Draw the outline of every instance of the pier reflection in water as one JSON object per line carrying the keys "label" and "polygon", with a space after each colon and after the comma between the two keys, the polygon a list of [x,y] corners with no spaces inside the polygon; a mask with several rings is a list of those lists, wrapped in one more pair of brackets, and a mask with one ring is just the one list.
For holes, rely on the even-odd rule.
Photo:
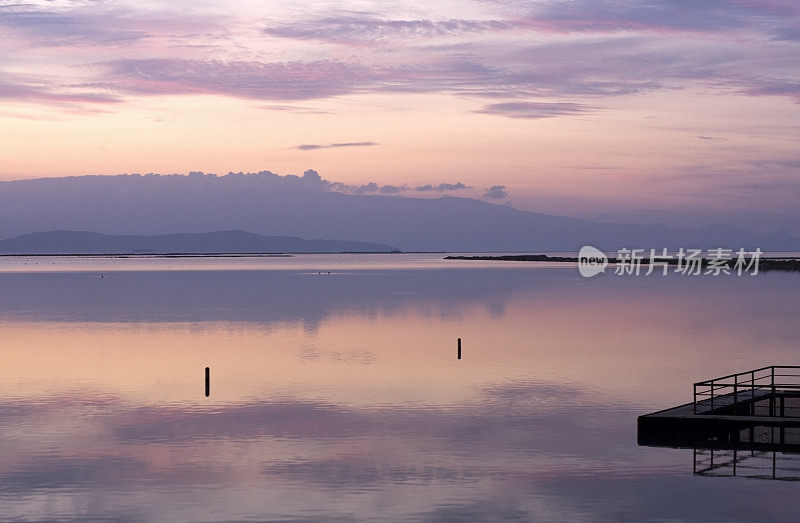
{"label": "pier reflection in water", "polygon": [[693,449],[693,471],[695,475],[713,477],[743,477],[792,481],[800,481],[800,366],[769,366],[694,383],[694,402],[640,417],[638,421],[638,441],[640,445]]}
{"label": "pier reflection in water", "polygon": [[694,449],[694,458],[693,471],[695,475],[710,477],[737,477],[789,481],[800,481],[800,454],[774,451],[744,450],[735,449],[731,450]]}

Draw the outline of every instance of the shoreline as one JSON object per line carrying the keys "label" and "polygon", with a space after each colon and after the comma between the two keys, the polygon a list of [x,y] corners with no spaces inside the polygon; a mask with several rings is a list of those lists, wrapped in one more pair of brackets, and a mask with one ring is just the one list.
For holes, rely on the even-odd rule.
{"label": "shoreline", "polygon": [[[501,261],[527,261],[569,263],[579,263],[579,257],[568,257],[550,256],[543,254],[528,254],[530,255],[466,256],[447,256],[442,259],[449,260]],[[759,271],[779,270],[784,271],[800,271],[800,257],[787,257],[770,257],[760,258],[758,264]],[[722,259],[722,264],[729,269],[734,267],[736,258]],[[679,260],[675,259],[659,260],[658,264],[678,265]],[[698,258],[701,268],[707,268],[711,260],[707,258]],[[643,258],[639,261],[639,265],[650,265],[650,258]],[[617,264],[621,261],[616,258],[608,258],[608,265]],[[624,261],[630,264],[630,259]]]}

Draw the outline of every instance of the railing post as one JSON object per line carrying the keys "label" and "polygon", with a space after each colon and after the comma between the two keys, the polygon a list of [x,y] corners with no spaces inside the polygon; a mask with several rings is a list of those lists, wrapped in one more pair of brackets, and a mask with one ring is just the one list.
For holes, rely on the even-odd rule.
{"label": "railing post", "polygon": [[734,375],[734,414],[738,413],[738,375]]}
{"label": "railing post", "polygon": [[697,414],[697,385],[696,382],[693,386],[693,400],[694,410],[694,414]]}
{"label": "railing post", "polygon": [[714,380],[712,380],[711,383],[711,409],[713,412],[714,408],[714,389],[715,391],[714,384]]}
{"label": "railing post", "polygon": [[771,368],[771,384],[770,407],[770,416],[775,416],[775,368],[773,365]]}

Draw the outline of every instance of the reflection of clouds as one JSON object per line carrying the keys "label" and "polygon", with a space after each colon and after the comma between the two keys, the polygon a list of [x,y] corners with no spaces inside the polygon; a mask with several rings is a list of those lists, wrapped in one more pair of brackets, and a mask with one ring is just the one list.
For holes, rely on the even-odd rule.
{"label": "reflection of clouds", "polygon": [[586,398],[586,390],[581,386],[558,383],[541,383],[526,381],[516,381],[487,387],[483,391],[489,403],[512,405],[520,404],[529,405],[546,405],[555,403],[561,406],[568,405],[582,404]]}
{"label": "reflection of clouds", "polygon": [[[119,441],[134,443],[175,441],[183,442],[221,438],[275,437],[313,440],[328,439],[381,438],[387,435],[413,435],[412,441],[419,445],[445,440],[458,440],[458,447],[484,446],[488,448],[511,449],[524,444],[522,440],[556,434],[565,426],[579,426],[583,423],[612,427],[613,423],[627,418],[593,401],[579,387],[525,381],[487,387],[478,401],[451,407],[434,407],[414,408],[401,405],[376,408],[359,408],[318,401],[288,398],[234,405],[212,410],[155,405],[127,410],[109,420],[108,427]],[[566,439],[558,446],[576,452],[570,445],[583,437],[579,432]],[[497,444],[509,439],[509,445]]]}
{"label": "reflection of clouds", "polygon": [[[3,454],[13,453],[19,460],[0,459],[0,509],[15,499],[42,500],[57,493],[69,497],[90,496],[93,501],[76,508],[60,508],[59,516],[110,517],[146,513],[140,519],[204,519],[216,508],[215,519],[279,518],[305,514],[314,519],[353,515],[368,518],[431,520],[506,520],[644,517],[655,513],[683,517],[671,497],[677,489],[684,493],[684,506],[698,505],[697,515],[713,516],[706,502],[715,491],[710,483],[686,490],[686,455],[643,456],[635,443],[635,418],[640,409],[624,404],[608,405],[594,392],[575,385],[517,380],[485,387],[474,401],[446,407],[389,406],[360,408],[294,398],[284,398],[208,408],[155,405],[134,407],[111,397],[88,401],[78,397],[0,404],[0,424],[50,421],[68,416],[73,424],[46,446],[37,445],[35,432],[28,438],[5,439]],[[748,486],[749,502],[754,503],[770,491]],[[78,434],[94,444],[76,449],[72,438]],[[148,499],[145,513],[136,507],[142,495]],[[739,507],[744,515],[753,512],[737,501],[727,507]],[[662,467],[670,459],[679,461],[677,470]],[[41,503],[33,514],[51,515]],[[738,485],[728,485],[725,499]]]}
{"label": "reflection of clouds", "polygon": [[376,356],[375,352],[368,350],[359,349],[331,350],[318,348],[310,346],[306,346],[301,349],[300,354],[301,360],[310,361],[323,361],[327,363],[357,365],[366,365],[370,364],[375,360]]}
{"label": "reflection of clouds", "polygon": [[299,400],[277,400],[268,402],[226,406],[219,409],[183,409],[179,407],[151,406],[132,409],[122,416],[109,419],[109,428],[119,441],[131,443],[164,442],[191,442],[195,440],[205,440],[247,438],[298,438],[302,439],[329,438],[337,439],[354,437],[360,434],[374,433],[376,420],[356,409],[348,409],[325,403]]}
{"label": "reflection of clouds", "polygon": [[538,514],[521,507],[510,506],[498,501],[469,501],[458,503],[449,503],[436,506],[433,510],[418,514],[414,514],[414,519],[424,521],[529,521]]}
{"label": "reflection of clouds", "polygon": [[408,463],[382,463],[365,454],[353,454],[315,460],[295,461],[269,464],[264,467],[263,473],[268,476],[307,483],[333,489],[366,488],[373,487],[382,483],[394,483],[401,484],[415,482],[432,482],[445,481],[449,483],[474,482],[484,478],[487,470],[479,466],[449,466],[442,464]]}
{"label": "reflection of clouds", "polygon": [[137,477],[142,478],[146,477],[147,465],[145,461],[124,456],[114,455],[99,456],[84,455],[80,456],[38,456],[25,464],[25,468],[4,472],[0,478],[0,492],[6,494],[11,492],[24,493],[31,491],[86,487],[90,486],[117,487]]}

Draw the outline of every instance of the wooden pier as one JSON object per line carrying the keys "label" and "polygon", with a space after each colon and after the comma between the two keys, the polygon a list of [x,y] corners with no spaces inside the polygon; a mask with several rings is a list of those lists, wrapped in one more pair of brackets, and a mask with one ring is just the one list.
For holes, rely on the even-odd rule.
{"label": "wooden pier", "polygon": [[742,449],[744,445],[754,450],[778,450],[785,452],[800,452],[800,366],[769,366],[694,384],[694,402],[638,417],[638,445],[704,449]]}

